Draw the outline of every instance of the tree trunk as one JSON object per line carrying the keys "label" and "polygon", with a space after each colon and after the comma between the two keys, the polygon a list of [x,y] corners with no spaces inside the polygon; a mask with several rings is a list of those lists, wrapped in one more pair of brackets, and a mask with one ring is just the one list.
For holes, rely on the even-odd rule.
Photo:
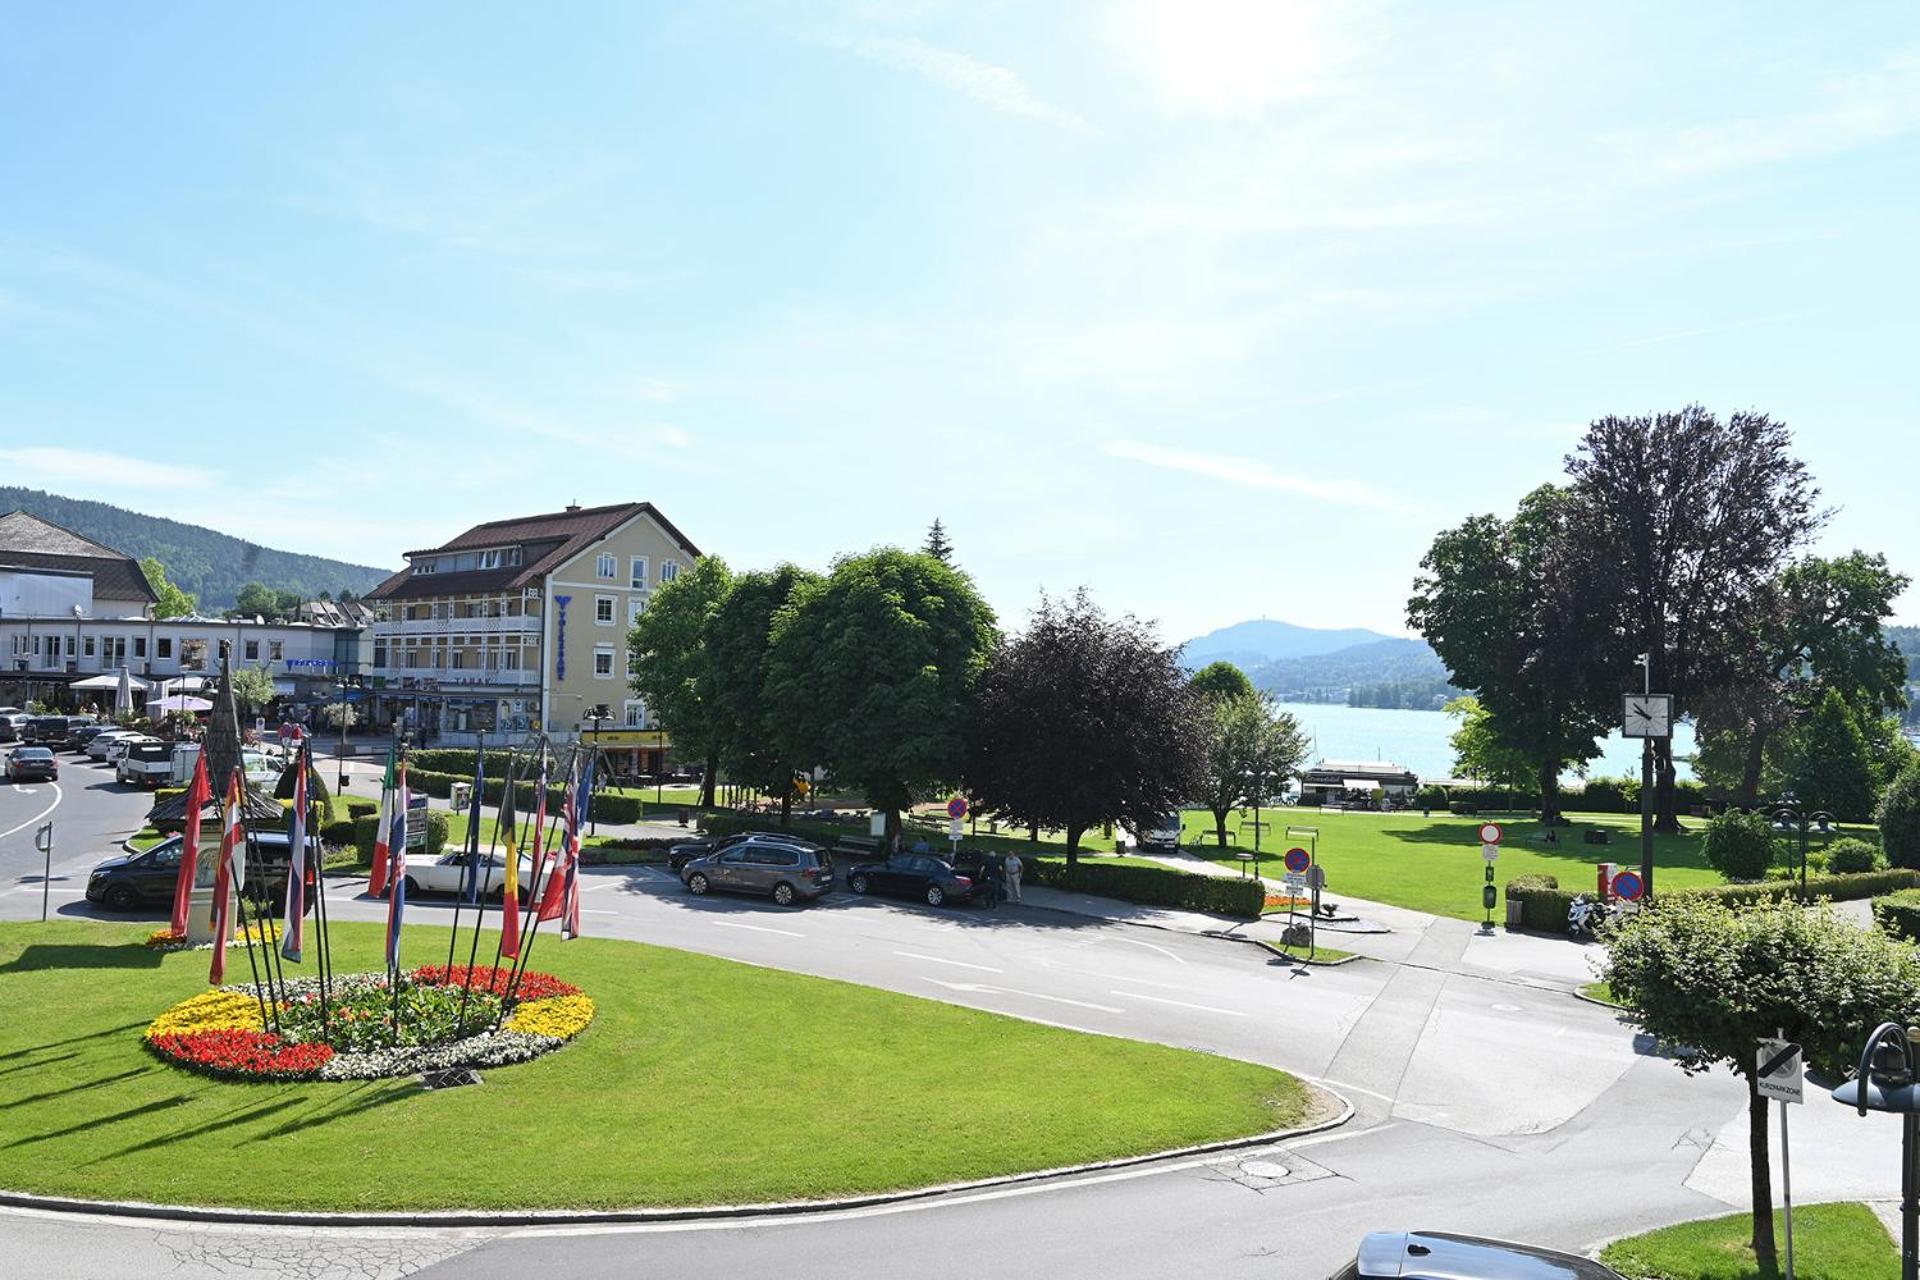
{"label": "tree trunk", "polygon": [[1681,832],[1675,786],[1676,774],[1670,738],[1654,739],[1655,786],[1654,831],[1673,834]]}
{"label": "tree trunk", "polygon": [[1071,824],[1066,828],[1067,844],[1067,860],[1070,868],[1076,867],[1077,863],[1080,841],[1085,829]]}
{"label": "tree trunk", "polygon": [[1226,819],[1230,810],[1213,810],[1212,813],[1216,820],[1216,829],[1217,847],[1223,850],[1227,848],[1228,841]]}
{"label": "tree trunk", "polygon": [[1753,1212],[1752,1246],[1762,1275],[1777,1271],[1777,1253],[1772,1215],[1768,1115],[1768,1101],[1758,1093],[1756,1076],[1746,1075],[1749,1091],[1749,1131]]}
{"label": "tree trunk", "polygon": [[1752,809],[1757,805],[1764,765],[1765,749],[1769,734],[1758,726],[1754,726],[1749,735],[1741,779],[1735,803],[1741,808]]}
{"label": "tree trunk", "polygon": [[1539,765],[1538,781],[1540,793],[1540,820],[1543,827],[1550,827],[1559,822],[1561,815],[1558,785],[1558,760],[1542,760]]}
{"label": "tree trunk", "polygon": [[780,824],[783,829],[789,829],[791,825],[791,790],[782,794],[781,805],[781,817]]}
{"label": "tree trunk", "polygon": [[717,769],[717,756],[710,751],[706,758],[700,807],[711,810],[715,804],[715,792]]}

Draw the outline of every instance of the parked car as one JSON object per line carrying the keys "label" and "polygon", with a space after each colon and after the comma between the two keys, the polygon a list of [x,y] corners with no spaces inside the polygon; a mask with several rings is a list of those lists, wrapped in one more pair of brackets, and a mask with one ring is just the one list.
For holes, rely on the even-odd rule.
{"label": "parked car", "polygon": [[788,839],[766,839],[755,835],[723,850],[686,862],[680,876],[692,894],[703,895],[713,890],[767,895],[783,907],[802,899],[816,898],[833,888],[834,871],[829,851],[817,845]]}
{"label": "parked car", "polygon": [[[409,859],[405,880],[407,894],[411,896],[422,893],[455,895],[460,892],[466,861],[465,852],[453,852],[433,861]],[[506,863],[505,851],[495,850],[491,854],[482,850],[480,870],[483,892],[487,900],[496,902],[502,900]],[[532,856],[523,853],[519,856],[518,877],[522,905],[533,875]]]}
{"label": "parked car", "polygon": [[19,734],[11,717],[5,716],[0,716],[0,744],[10,744],[18,741]]}
{"label": "parked car", "polygon": [[980,887],[973,878],[959,874],[952,866],[931,854],[902,853],[893,855],[882,862],[858,865],[848,872],[848,887],[856,894],[879,893],[920,899],[935,907],[951,902],[971,901]]}
{"label": "parked car", "polygon": [[90,760],[103,761],[108,758],[107,753],[113,743],[127,737],[147,736],[133,730],[118,728],[107,728],[92,737],[86,746],[85,753]]}
{"label": "parked car", "polygon": [[33,744],[48,745],[57,745],[64,742],[68,729],[67,716],[34,716],[26,721],[20,735],[21,741]]}
{"label": "parked car", "polygon": [[1488,1239],[1434,1232],[1382,1232],[1371,1233],[1363,1239],[1356,1260],[1335,1274],[1332,1280],[1624,1280],[1618,1273],[1594,1261],[1551,1250]]}
{"label": "parked car", "polygon": [[8,779],[13,782],[40,781],[58,781],[58,763],[51,749],[43,746],[19,746],[11,754],[8,765]]}
{"label": "parked car", "polygon": [[120,783],[156,787],[168,784],[172,775],[172,748],[166,742],[133,740],[116,766],[116,778]]}
{"label": "parked car", "polygon": [[145,734],[134,733],[122,736],[112,741],[108,747],[104,757],[106,762],[117,766],[125,757],[128,751],[135,745],[164,745],[161,739]]}
{"label": "parked car", "polygon": [[71,727],[63,744],[64,749],[75,753],[83,752],[94,737],[113,726],[90,722]]}
{"label": "parked car", "polygon": [[[171,903],[180,862],[183,838],[175,834],[145,851],[107,859],[92,869],[86,891],[86,900],[116,911],[129,911],[143,905]],[[282,831],[256,831],[247,859],[244,891],[248,904],[258,904],[277,911],[283,902],[290,864],[288,832]],[[318,858],[321,846],[317,835],[309,835],[310,856]]]}
{"label": "parked car", "polygon": [[811,843],[790,833],[758,831],[737,833],[729,836],[716,838],[699,838],[676,842],[668,847],[669,868],[677,875],[692,860],[718,853],[750,840],[769,840],[804,846]]}

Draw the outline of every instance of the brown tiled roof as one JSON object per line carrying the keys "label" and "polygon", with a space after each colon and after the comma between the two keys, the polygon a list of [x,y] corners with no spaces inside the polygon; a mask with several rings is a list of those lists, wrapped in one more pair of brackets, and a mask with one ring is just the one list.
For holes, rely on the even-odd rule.
{"label": "brown tiled roof", "polygon": [[415,577],[410,568],[395,574],[368,593],[368,599],[399,599],[517,589],[538,582],[545,574],[639,515],[650,516],[690,557],[699,557],[700,551],[650,503],[635,502],[499,520],[476,525],[441,546],[410,551],[408,557],[511,546],[523,547],[523,565],[453,573],[443,572]]}
{"label": "brown tiled roof", "polygon": [[138,600],[157,604],[157,597],[135,559],[22,509],[0,515],[0,567],[62,571],[92,575],[95,598]]}

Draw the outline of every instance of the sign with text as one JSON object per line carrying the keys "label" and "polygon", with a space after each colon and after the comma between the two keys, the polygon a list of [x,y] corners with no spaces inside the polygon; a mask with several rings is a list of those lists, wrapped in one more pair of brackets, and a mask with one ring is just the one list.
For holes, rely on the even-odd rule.
{"label": "sign with text", "polygon": [[1799,1044],[1780,1039],[1765,1039],[1760,1042],[1756,1062],[1756,1088],[1760,1096],[1784,1103],[1804,1104],[1803,1053]]}

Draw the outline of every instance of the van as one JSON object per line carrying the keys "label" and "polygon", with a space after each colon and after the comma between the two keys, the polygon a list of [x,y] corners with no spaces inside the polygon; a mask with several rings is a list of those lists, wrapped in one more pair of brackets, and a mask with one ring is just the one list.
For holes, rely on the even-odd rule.
{"label": "van", "polygon": [[1180,813],[1176,812],[1163,815],[1145,826],[1132,832],[1137,844],[1143,848],[1177,851],[1182,837]]}
{"label": "van", "polygon": [[118,763],[115,776],[119,783],[155,787],[166,784],[172,776],[172,749],[166,742],[134,740]]}

